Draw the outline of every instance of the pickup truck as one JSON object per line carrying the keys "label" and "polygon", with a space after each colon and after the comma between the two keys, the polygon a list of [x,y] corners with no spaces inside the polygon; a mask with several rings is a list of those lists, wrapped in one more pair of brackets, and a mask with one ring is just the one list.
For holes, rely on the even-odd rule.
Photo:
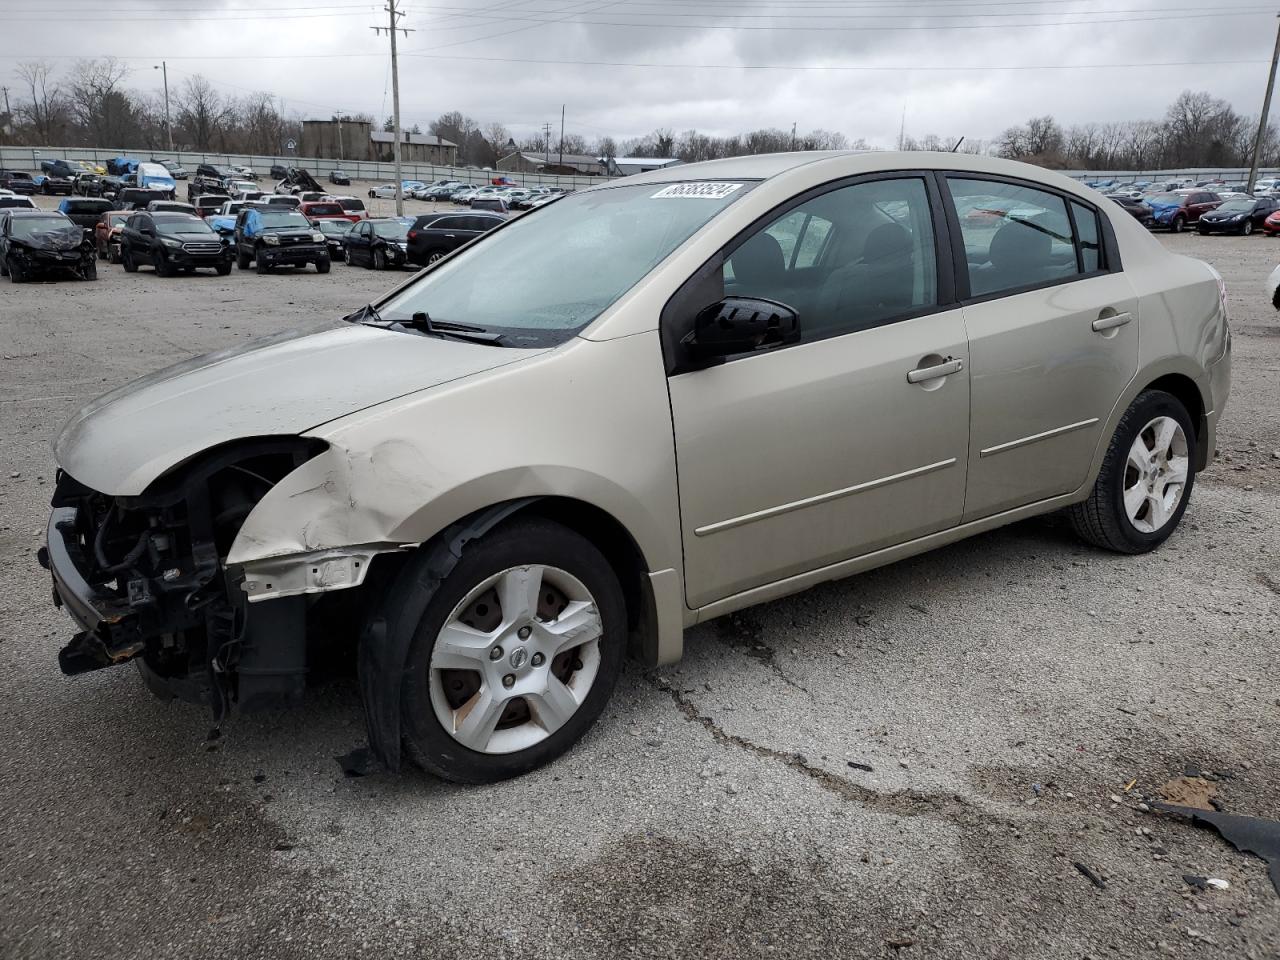
{"label": "pickup truck", "polygon": [[258,274],[264,274],[277,266],[303,266],[313,262],[318,273],[328,273],[332,264],[326,238],[298,210],[280,206],[254,206],[241,210],[237,216],[233,241],[238,269],[245,270],[254,262]]}

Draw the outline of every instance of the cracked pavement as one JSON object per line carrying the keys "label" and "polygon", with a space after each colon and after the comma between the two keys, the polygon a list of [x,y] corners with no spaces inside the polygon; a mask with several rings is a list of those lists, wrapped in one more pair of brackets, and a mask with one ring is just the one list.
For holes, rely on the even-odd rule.
{"label": "cracked pavement", "polygon": [[[20,958],[633,957],[1280,957],[1280,901],[1260,860],[1238,853],[1212,832],[1137,809],[1163,782],[1192,766],[1211,773],[1228,812],[1280,816],[1277,533],[1280,510],[1280,319],[1261,293],[1280,246],[1263,238],[1178,236],[1161,241],[1215,264],[1229,283],[1235,340],[1235,384],[1212,467],[1199,478],[1182,529],[1154,556],[1107,556],[1078,543],[1054,517],[1028,522],[689,630],[684,662],[652,672],[629,666],[598,727],[561,761],[520,780],[481,789],[442,784],[418,773],[346,779],[334,759],[364,741],[356,685],[348,674],[318,676],[301,710],[237,718],[212,745],[201,709],[154,701],[129,667],[63,678],[55,654],[71,631],[34,560],[52,487],[47,440],[76,405],[119,383],[189,355],[351,310],[391,282],[373,272],[336,266],[330,275],[163,279],[104,267],[101,281],[0,288],[0,725],[0,846],[0,956]],[[1229,890],[1192,890],[1183,874],[1225,878]]]}

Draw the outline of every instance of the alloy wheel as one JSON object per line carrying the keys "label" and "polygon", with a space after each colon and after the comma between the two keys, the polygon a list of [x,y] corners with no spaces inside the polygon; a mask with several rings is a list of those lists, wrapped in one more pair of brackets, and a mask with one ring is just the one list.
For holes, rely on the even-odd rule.
{"label": "alloy wheel", "polygon": [[566,724],[586,699],[600,669],[603,626],[596,602],[581,580],[554,566],[530,565],[508,568],[489,577],[470,590],[449,615],[432,648],[429,674],[430,700],[438,722],[461,746],[485,754],[507,754],[535,746]]}
{"label": "alloy wheel", "polygon": [[1171,417],[1161,416],[1150,421],[1136,436],[1128,454],[1123,485],[1123,500],[1126,513],[1134,528],[1143,533],[1155,533],[1164,527],[1175,514],[1184,495],[1190,466],[1188,441],[1181,425]]}

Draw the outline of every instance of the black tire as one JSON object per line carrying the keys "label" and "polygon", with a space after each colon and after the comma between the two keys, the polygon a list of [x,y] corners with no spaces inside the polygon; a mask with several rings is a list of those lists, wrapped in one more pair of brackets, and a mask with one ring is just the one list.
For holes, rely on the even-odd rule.
{"label": "black tire", "polygon": [[374,250],[372,256],[372,269],[381,271],[388,269],[388,262],[386,256],[385,251],[379,248]]}
{"label": "black tire", "polygon": [[97,277],[97,262],[95,257],[91,256],[84,261],[81,271],[82,280],[90,281],[96,281]]}
{"label": "black tire", "polygon": [[175,270],[164,253],[160,251],[156,251],[153,255],[153,264],[155,272],[157,276],[166,278],[171,277],[175,274]]}
{"label": "black tire", "polygon": [[[1146,390],[1137,396],[1120,420],[1106,452],[1100,471],[1088,499],[1069,508],[1067,515],[1077,535],[1090,544],[1119,553],[1134,554],[1149,552],[1164,542],[1175,530],[1190,500],[1194,485],[1198,438],[1190,416],[1181,401],[1169,393],[1158,390]],[[1140,431],[1158,416],[1168,416],[1180,424],[1188,441],[1188,472],[1181,499],[1169,520],[1159,529],[1150,533],[1138,530],[1129,519],[1123,503],[1124,483],[1129,452]]]}
{"label": "black tire", "polygon": [[1241,228],[1241,235],[1248,236],[1252,234],[1254,230],[1254,223],[1250,220],[1246,220]]}
{"label": "black tire", "polygon": [[232,267],[230,260],[216,264],[215,271],[218,276],[226,276],[230,274]]}
{"label": "black tire", "polygon": [[[467,544],[459,561],[443,580],[434,579],[426,550],[409,561],[387,594],[385,613],[389,643],[397,631],[406,631],[411,638],[401,698],[403,748],[411,760],[426,771],[447,780],[475,784],[495,782],[524,774],[562,755],[589,729],[603,710],[621,672],[627,639],[627,623],[624,599],[615,574],[600,551],[583,536],[545,519],[516,519]],[[557,567],[576,577],[590,592],[600,613],[603,631],[598,672],[584,701],[562,727],[529,748],[506,754],[484,754],[463,746],[440,724],[430,700],[430,657],[442,626],[456,606],[477,583],[502,570],[532,562]]]}
{"label": "black tire", "polygon": [[121,259],[119,246],[117,245],[107,244],[107,254],[106,258],[109,263],[116,264],[120,263]]}
{"label": "black tire", "polygon": [[129,273],[136,273],[138,270],[138,265],[134,259],[130,248],[122,245],[121,248],[120,259],[125,271]]}
{"label": "black tire", "polygon": [[256,248],[254,260],[257,274],[267,274],[270,268],[266,261],[261,248]]}
{"label": "black tire", "polygon": [[1174,217],[1170,225],[1171,232],[1176,233],[1182,233],[1185,227],[1185,218],[1179,215]]}
{"label": "black tire", "polygon": [[350,248],[344,246],[344,263],[348,266],[353,266]]}
{"label": "black tire", "polygon": [[426,256],[426,265],[429,266],[433,265],[443,259],[448,254],[444,251],[440,250],[433,250]]}
{"label": "black tire", "polygon": [[326,274],[330,272],[331,266],[331,261],[328,257],[317,260],[315,263],[317,273],[322,274]]}
{"label": "black tire", "polygon": [[1207,228],[1203,227],[1198,227],[1198,233],[1202,236],[1207,236],[1211,232]]}
{"label": "black tire", "polygon": [[6,272],[9,277],[11,282],[15,284],[26,282],[27,276],[24,270],[16,261],[10,260],[6,266]]}
{"label": "black tire", "polygon": [[251,262],[250,257],[243,252],[238,246],[236,252],[236,264],[238,269],[243,270],[248,270]]}

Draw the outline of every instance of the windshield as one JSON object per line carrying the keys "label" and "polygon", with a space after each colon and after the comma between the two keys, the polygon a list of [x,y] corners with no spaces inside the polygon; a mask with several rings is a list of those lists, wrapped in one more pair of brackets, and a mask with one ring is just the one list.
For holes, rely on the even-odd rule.
{"label": "windshield", "polygon": [[31,217],[13,218],[11,232],[14,237],[30,237],[36,234],[69,229],[80,229],[63,217],[50,217]]}
{"label": "windshield", "polygon": [[305,228],[311,226],[302,214],[292,210],[284,209],[269,210],[263,209],[260,214],[261,222],[264,227],[300,227]]}
{"label": "windshield", "polygon": [[504,335],[512,345],[552,344],[561,342],[596,318],[690,236],[754,185],[741,182],[695,182],[614,187],[569,196],[539,212],[513,221],[436,268],[379,308],[383,320],[408,319],[423,311],[434,321],[473,324]]}
{"label": "windshield", "polygon": [[380,237],[396,240],[404,240],[407,236],[409,224],[399,220],[387,220],[383,221],[375,221],[373,227],[375,234]]}
{"label": "windshield", "polygon": [[1181,204],[1186,197],[1182,194],[1168,192],[1157,194],[1149,198],[1149,202],[1153,203],[1170,204]]}
{"label": "windshield", "polygon": [[313,203],[307,209],[307,213],[311,216],[315,217],[338,216],[342,216],[344,212],[341,206],[336,203]]}
{"label": "windshield", "polygon": [[1226,213],[1247,213],[1252,211],[1255,205],[1255,200],[1241,198],[1229,200],[1223,203],[1217,208],[1217,212]]}
{"label": "windshield", "polygon": [[345,233],[351,228],[352,224],[346,220],[322,220],[317,222],[317,228],[323,233],[331,235],[340,235]]}
{"label": "windshield", "polygon": [[344,211],[359,211],[364,209],[364,205],[362,201],[357,199],[343,199],[338,202]]}
{"label": "windshield", "polygon": [[158,232],[166,235],[185,234],[205,234],[213,232],[211,227],[204,220],[195,219],[191,220],[157,220],[156,225]]}

